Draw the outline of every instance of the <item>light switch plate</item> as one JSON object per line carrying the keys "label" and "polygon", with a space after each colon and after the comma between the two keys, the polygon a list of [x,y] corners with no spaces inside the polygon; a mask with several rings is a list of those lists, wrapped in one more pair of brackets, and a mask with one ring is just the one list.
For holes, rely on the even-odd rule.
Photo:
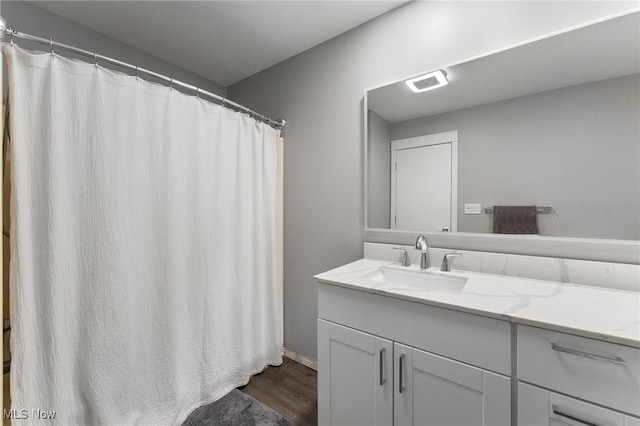
{"label": "light switch plate", "polygon": [[464,213],[467,214],[481,214],[481,204],[479,203],[465,203],[464,208]]}

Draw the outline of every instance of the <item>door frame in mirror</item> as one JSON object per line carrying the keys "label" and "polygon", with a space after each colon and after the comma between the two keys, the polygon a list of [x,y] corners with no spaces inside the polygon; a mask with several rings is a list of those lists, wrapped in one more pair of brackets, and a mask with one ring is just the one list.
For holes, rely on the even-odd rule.
{"label": "door frame in mirror", "polygon": [[[395,183],[398,169],[397,164],[397,153],[402,150],[429,146],[450,144],[450,187],[449,217],[448,232],[457,232],[458,178],[458,130],[450,131],[390,141],[391,147],[391,218],[394,218],[397,213],[397,187]],[[396,220],[392,220],[390,229],[396,230],[395,224]]]}

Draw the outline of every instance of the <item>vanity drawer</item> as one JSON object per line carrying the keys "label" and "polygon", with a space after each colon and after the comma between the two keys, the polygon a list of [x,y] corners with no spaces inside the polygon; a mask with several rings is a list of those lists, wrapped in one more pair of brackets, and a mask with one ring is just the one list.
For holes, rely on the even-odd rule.
{"label": "vanity drawer", "polygon": [[590,425],[623,426],[632,426],[635,419],[614,411],[610,410],[572,398],[557,394],[537,387],[522,383],[518,383],[518,426],[531,426],[572,425],[579,426]]}
{"label": "vanity drawer", "polygon": [[557,391],[638,416],[640,412],[640,349],[533,327],[519,325],[517,332],[518,380],[538,385],[545,388]]}

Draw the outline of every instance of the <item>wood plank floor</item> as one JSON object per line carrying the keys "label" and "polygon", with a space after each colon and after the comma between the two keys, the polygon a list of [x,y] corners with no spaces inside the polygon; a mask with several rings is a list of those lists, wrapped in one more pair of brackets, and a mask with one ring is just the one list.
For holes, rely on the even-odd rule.
{"label": "wood plank floor", "polygon": [[[286,357],[282,365],[278,367],[268,367],[261,373],[252,377],[247,385],[238,389],[270,407],[289,419],[297,426],[308,426],[317,424],[317,372]],[[9,374],[4,374],[4,408],[9,408]],[[10,420],[3,419],[3,426],[10,425]]]}
{"label": "wood plank floor", "polygon": [[285,357],[282,365],[278,367],[268,367],[261,373],[252,377],[247,385],[238,389],[251,396],[265,404],[289,419],[297,426],[317,425],[317,375],[316,371]]}

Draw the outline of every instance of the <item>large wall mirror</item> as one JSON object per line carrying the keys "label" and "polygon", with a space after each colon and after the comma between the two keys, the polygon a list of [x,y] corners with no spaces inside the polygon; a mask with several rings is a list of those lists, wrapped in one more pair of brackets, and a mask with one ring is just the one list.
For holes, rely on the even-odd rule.
{"label": "large wall mirror", "polygon": [[[415,84],[416,93],[406,83],[416,76],[367,91],[365,98],[366,188],[366,226],[368,231],[377,230],[488,234],[493,235],[493,206],[537,206],[537,237],[581,238],[636,241],[640,238],[640,13],[635,12],[565,32],[465,62],[428,71],[425,78]],[[439,87],[443,74],[448,83]],[[428,75],[439,70],[442,75]]]}

